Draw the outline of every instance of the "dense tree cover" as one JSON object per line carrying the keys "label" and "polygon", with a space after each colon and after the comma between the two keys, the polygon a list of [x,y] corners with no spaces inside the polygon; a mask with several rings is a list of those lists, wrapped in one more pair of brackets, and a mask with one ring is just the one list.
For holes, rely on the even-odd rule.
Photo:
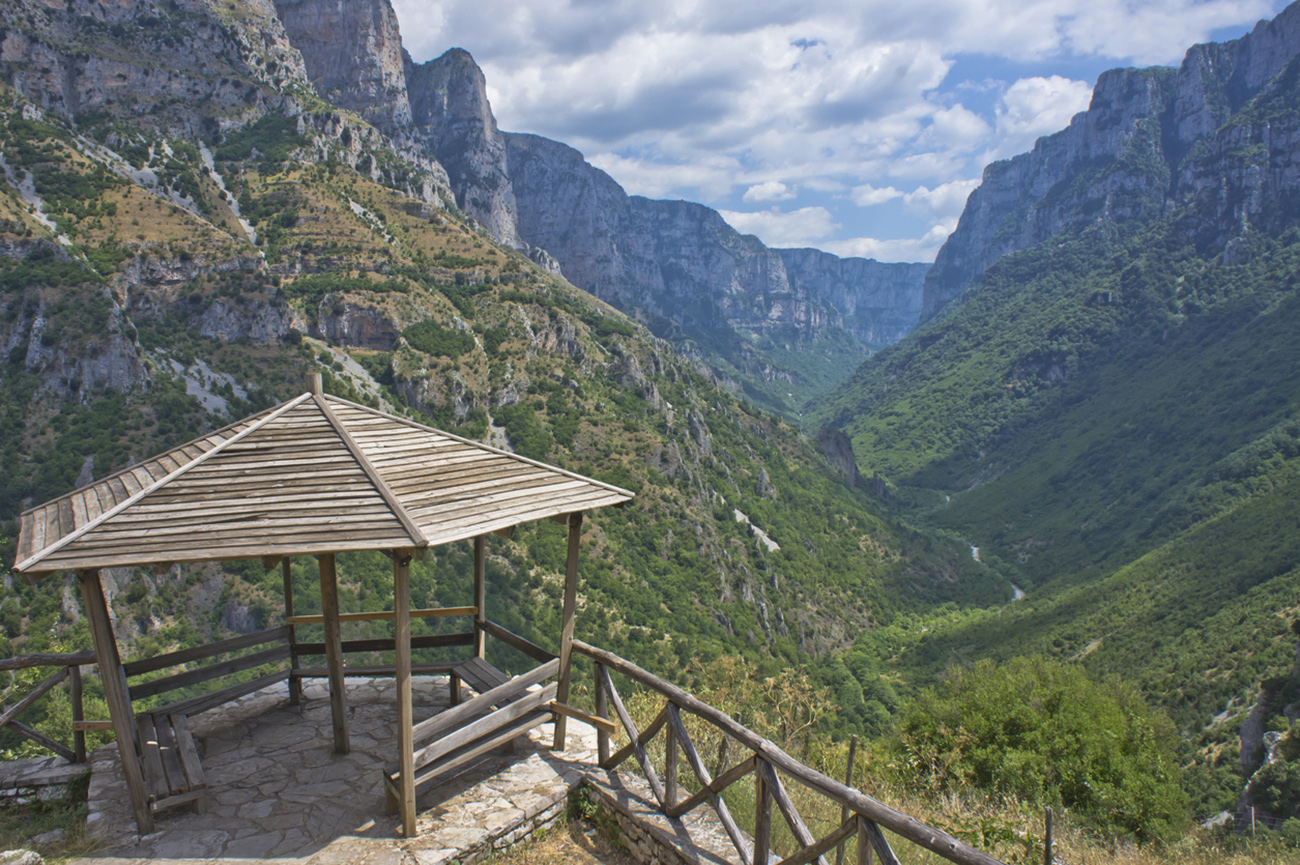
{"label": "dense tree cover", "polygon": [[1170,839],[1183,830],[1189,805],[1180,783],[1177,733],[1167,719],[1148,708],[1137,690],[1116,680],[1096,684],[1078,667],[1029,656],[998,665],[987,660],[955,674],[936,689],[923,691],[907,710],[891,748],[917,782],[957,791],[968,785],[1033,802],[1064,807],[1091,820],[1104,830],[1131,833],[1140,840]]}

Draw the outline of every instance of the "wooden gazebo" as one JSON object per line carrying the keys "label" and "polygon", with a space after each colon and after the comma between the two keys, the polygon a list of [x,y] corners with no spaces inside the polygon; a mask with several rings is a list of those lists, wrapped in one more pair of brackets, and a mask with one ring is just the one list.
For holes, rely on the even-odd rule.
{"label": "wooden gazebo", "polygon": [[[193,649],[122,665],[99,576],[100,569],[258,558],[269,568],[281,562],[285,577],[286,626],[259,635],[222,641],[222,652],[280,639],[283,645],[222,669],[244,669],[273,657],[298,659],[295,624],[322,623],[336,752],[349,751],[341,619],[392,619],[394,639],[366,642],[369,650],[392,648],[397,689],[397,759],[385,780],[407,837],[414,836],[417,775],[460,763],[543,716],[555,718],[555,748],[564,748],[566,716],[588,717],[567,705],[576,600],[578,548],[584,511],[630,500],[631,492],[322,393],[317,375],[310,392],[21,514],[15,570],[31,580],[61,570],[76,570],[139,832],[153,831],[153,808],[197,797],[189,788],[202,777],[184,715],[216,704],[210,699],[185,701],[137,720],[131,699],[165,689],[154,682],[130,687],[128,677],[214,654]],[[485,614],[485,535],[546,517],[568,525],[568,553],[558,658],[515,681],[486,675],[484,637],[495,636],[539,659],[552,656],[489,621]],[[417,615],[473,615],[475,629],[463,642],[474,646],[468,664],[443,665],[453,677],[453,702],[460,692],[457,675],[474,685],[483,706],[461,705],[418,726],[413,723],[409,565],[429,547],[472,538],[475,548],[473,607],[415,611]],[[394,561],[394,610],[339,616],[335,553],[382,550]],[[293,616],[289,558],[314,555],[319,561],[322,615]],[[286,670],[292,700],[304,669]],[[444,737],[416,752],[420,734]],[[526,688],[551,676],[559,681],[540,691]],[[206,678],[192,672],[173,677],[188,683]],[[427,637],[422,645],[446,645],[450,641]]]}

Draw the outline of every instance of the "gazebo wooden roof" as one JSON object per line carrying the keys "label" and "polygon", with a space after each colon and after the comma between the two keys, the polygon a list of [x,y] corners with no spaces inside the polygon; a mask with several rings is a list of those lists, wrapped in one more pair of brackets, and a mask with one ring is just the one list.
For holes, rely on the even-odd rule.
{"label": "gazebo wooden roof", "polygon": [[[397,803],[408,838],[415,834],[415,759],[411,688],[410,563],[425,547],[469,539],[474,541],[474,606],[415,611],[421,615],[474,616],[474,631],[461,644],[473,644],[475,662],[484,663],[485,636],[492,635],[528,653],[544,653],[554,661],[533,673],[558,674],[559,682],[531,701],[554,694],[546,709],[555,719],[555,747],[563,749],[566,716],[587,717],[567,704],[576,601],[578,554],[584,510],[629,501],[632,492],[322,393],[318,374],[309,392],[21,514],[15,570],[30,579],[60,570],[77,570],[117,742],[136,744],[118,749],[139,830],[152,831],[154,805],[162,794],[149,787],[165,770],[169,784],[177,775],[166,767],[145,765],[175,755],[158,742],[189,738],[169,721],[155,725],[147,714],[137,728],[127,670],[121,662],[99,574],[100,568],[260,558],[269,569],[278,561],[285,573],[285,627],[129,665],[137,674],[228,651],[232,644],[257,645],[284,636],[288,648],[259,653],[239,663],[211,665],[213,670],[250,668],[270,656],[290,655],[290,701],[297,701],[298,652],[312,653],[295,637],[294,623],[323,623],[336,753],[348,753],[349,743],[335,553],[383,550],[394,560],[393,610],[354,615],[393,622],[393,640],[367,641],[394,651],[397,686]],[[485,535],[546,517],[568,525],[568,545],[558,658],[486,619]],[[306,555],[318,558],[322,612],[319,616],[293,616],[290,558]],[[211,675],[197,670],[172,676],[173,683],[207,680]],[[492,716],[502,724],[518,723],[517,712],[507,706]],[[194,799],[194,792],[173,792],[169,801]],[[142,686],[150,694],[164,690],[155,682]],[[501,737],[514,732],[493,727],[488,733]],[[477,732],[485,718],[465,729]]]}
{"label": "gazebo wooden roof", "polygon": [[308,393],[21,514],[15,571],[34,576],[58,570],[143,565],[440,545],[535,520],[628,501],[632,492],[477,443],[338,398]]}

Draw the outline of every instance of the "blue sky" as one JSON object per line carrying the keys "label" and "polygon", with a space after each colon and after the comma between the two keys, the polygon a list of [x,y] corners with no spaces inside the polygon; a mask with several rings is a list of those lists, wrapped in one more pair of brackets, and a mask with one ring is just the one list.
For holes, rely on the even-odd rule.
{"label": "blue sky", "polygon": [[394,0],[405,44],[418,63],[455,46],[469,50],[486,73],[493,110],[503,130],[542,134],[574,146],[633,194],[698,201],[719,209],[732,225],[774,246],[807,246],[886,261],[930,261],[954,225],[985,164],[1030,149],[1038,136],[1058,130],[1085,107],[1098,73],[1117,66],[1176,65],[1190,44],[1236,38],[1288,5],[1277,0],[754,0],[527,0]]}

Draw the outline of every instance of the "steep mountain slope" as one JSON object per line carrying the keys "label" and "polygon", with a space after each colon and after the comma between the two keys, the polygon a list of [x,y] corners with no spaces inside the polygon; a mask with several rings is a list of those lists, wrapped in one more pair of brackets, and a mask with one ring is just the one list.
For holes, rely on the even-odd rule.
{"label": "steep mountain slope", "polygon": [[[1001,256],[1036,245],[1070,227],[1081,227],[1097,220],[1121,222],[1182,215],[1181,231],[1196,240],[1201,252],[1222,252],[1234,238],[1243,237],[1251,227],[1276,234],[1296,221],[1291,202],[1297,182],[1293,121],[1274,129],[1260,114],[1271,101],[1266,93],[1289,89],[1275,80],[1300,50],[1300,8],[1293,4],[1271,21],[1261,21],[1252,33],[1232,42],[1191,47],[1180,68],[1116,69],[1100,75],[1088,110],[1076,116],[1066,130],[1039,139],[1032,152],[989,165],[925,281],[923,317],[927,318],[968,289],[978,290],[978,277]],[[1243,115],[1242,111],[1251,99],[1261,103]]]}
{"label": "steep mountain slope", "polygon": [[895,341],[915,325],[924,266],[882,264],[873,260],[838,258],[825,253],[770,250],[753,236],[741,236],[714,211],[701,205],[630,196],[605,173],[587,163],[576,150],[536,135],[506,134],[506,163],[518,206],[520,235],[553,255],[567,279],[640,319],[656,334],[690,350],[739,385],[753,402],[790,415],[814,394],[837,382],[871,347]]}
{"label": "steep mountain slope", "polygon": [[[698,365],[613,309],[495,240],[457,206],[432,136],[461,134],[421,118],[439,85],[412,73],[406,85],[417,108],[410,126],[365,96],[399,67],[354,59],[337,68],[379,70],[337,90],[348,109],[329,104],[304,76],[314,65],[292,47],[293,33],[326,35],[334,19],[293,20],[304,7],[283,5],[284,25],[264,7],[193,2],[162,14],[122,4],[100,29],[80,22],[81,7],[41,12],[26,2],[0,7],[6,81],[0,83],[0,397],[0,516],[6,561],[12,561],[13,516],[22,508],[301,390],[306,371],[323,370],[330,392],[397,411],[633,488],[639,495],[628,511],[595,515],[584,554],[586,636],[656,666],[729,651],[780,664],[847,645],[859,631],[949,600],[970,601],[999,592],[999,578],[974,564],[960,544],[892,524],[864,493],[840,482],[814,441],[738,400]],[[278,576],[249,567],[175,569],[168,574],[114,571],[111,590],[123,640],[157,647],[192,643],[208,633],[259,628],[278,610]],[[549,523],[491,543],[493,605],[505,624],[550,643],[563,535]],[[71,585],[53,578],[33,587],[7,582],[0,602],[7,639],[31,649],[81,637]],[[465,591],[463,550],[444,550],[416,568],[417,603],[451,603]],[[388,583],[381,557],[356,556],[345,563],[347,608],[382,606]],[[301,561],[295,571],[309,608],[314,564]],[[114,26],[140,33],[130,54],[122,54]],[[113,82],[171,80],[182,81],[137,92]],[[36,61],[62,71],[33,76]]]}
{"label": "steep mountain slope", "polygon": [[1027,154],[991,167],[926,281],[926,321],[901,342],[877,354],[815,408],[814,419],[848,433],[863,471],[878,470],[892,482],[895,503],[919,521],[966,536],[980,558],[1029,590],[1025,599],[998,613],[958,614],[910,631],[867,635],[871,650],[889,654],[906,674],[924,680],[952,662],[1033,652],[1080,660],[1100,674],[1118,672],[1138,680],[1173,712],[1190,736],[1217,739],[1216,755],[1254,701],[1261,680],[1290,674],[1295,577],[1300,568],[1294,512],[1300,357],[1293,338],[1300,321],[1300,210],[1295,209],[1297,134],[1300,129],[1300,7],[1294,6],[1238,42],[1190,49],[1181,69],[1119,70],[1101,76],[1089,111]]}

